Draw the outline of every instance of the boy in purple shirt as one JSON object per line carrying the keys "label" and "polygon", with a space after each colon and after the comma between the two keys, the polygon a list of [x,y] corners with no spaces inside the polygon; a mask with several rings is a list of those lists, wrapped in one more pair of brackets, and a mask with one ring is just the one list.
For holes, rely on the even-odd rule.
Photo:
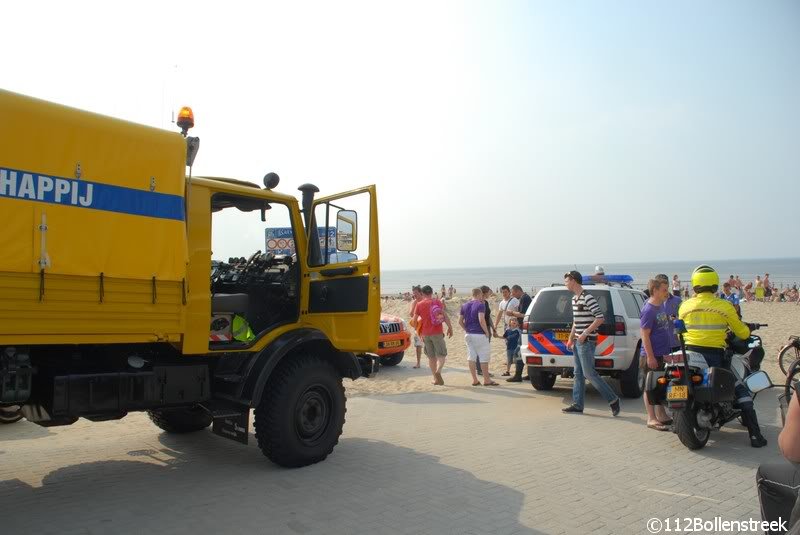
{"label": "boy in purple shirt", "polygon": [[[681,298],[673,294],[670,294],[664,304],[668,316],[670,320],[669,329],[671,336],[671,352],[675,352],[680,350],[680,344],[678,336],[674,329],[673,319],[674,320],[678,318],[678,311],[682,302]],[[662,280],[669,285],[669,277],[665,274],[659,274],[655,276],[655,280]]]}
{"label": "boy in purple shirt", "polygon": [[483,293],[479,287],[472,290],[472,300],[462,305],[458,322],[465,332],[465,340],[468,351],[468,361],[470,372],[472,376],[472,385],[477,386],[481,384],[477,375],[476,362],[482,362],[484,373],[484,386],[495,386],[499,384],[491,380],[489,372],[490,347],[489,336],[491,324],[486,321],[485,314],[486,306],[483,300]]}
{"label": "boy in purple shirt", "polygon": [[[671,352],[672,346],[672,321],[665,304],[670,297],[668,282],[660,278],[656,278],[649,281],[648,286],[650,297],[641,310],[640,321],[642,341],[641,355],[646,358],[646,367],[647,371],[663,370],[663,357]],[[659,405],[654,408],[649,402],[646,392],[643,399],[648,416],[646,427],[661,431],[667,431],[671,422],[663,407]]]}

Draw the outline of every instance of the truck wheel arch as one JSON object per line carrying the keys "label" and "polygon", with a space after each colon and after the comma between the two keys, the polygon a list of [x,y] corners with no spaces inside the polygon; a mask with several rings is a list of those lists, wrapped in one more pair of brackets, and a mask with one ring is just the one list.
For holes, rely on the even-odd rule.
{"label": "truck wheel arch", "polygon": [[325,334],[318,330],[305,328],[295,330],[285,333],[277,338],[268,346],[249,360],[245,377],[242,384],[241,399],[246,400],[251,407],[255,407],[261,398],[272,373],[284,359],[298,353],[314,352],[325,357],[331,361],[343,377],[355,379],[361,375],[361,367],[354,353],[340,352],[334,348]]}

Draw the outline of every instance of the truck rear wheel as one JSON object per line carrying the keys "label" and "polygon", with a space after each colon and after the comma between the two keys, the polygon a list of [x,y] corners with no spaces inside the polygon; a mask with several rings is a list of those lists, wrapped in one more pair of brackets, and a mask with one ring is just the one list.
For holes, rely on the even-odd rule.
{"label": "truck rear wheel", "polygon": [[201,430],[207,428],[212,422],[212,417],[206,410],[198,406],[193,407],[187,407],[160,409],[156,409],[147,411],[149,417],[154,424],[163,430],[169,433],[187,433]]}
{"label": "truck rear wheel", "polygon": [[11,406],[9,407],[0,407],[0,424],[9,424],[14,423],[20,421],[23,417],[20,406]]}
{"label": "truck rear wheel", "polygon": [[302,467],[324,460],[333,450],[341,434],[345,420],[346,398],[341,376],[332,364],[315,355],[295,355],[289,357],[273,374],[255,411],[254,428],[259,447],[272,462],[285,467]]}
{"label": "truck rear wheel", "polygon": [[399,352],[384,356],[380,358],[380,362],[382,366],[395,366],[400,363],[403,359],[404,355],[404,351]]}

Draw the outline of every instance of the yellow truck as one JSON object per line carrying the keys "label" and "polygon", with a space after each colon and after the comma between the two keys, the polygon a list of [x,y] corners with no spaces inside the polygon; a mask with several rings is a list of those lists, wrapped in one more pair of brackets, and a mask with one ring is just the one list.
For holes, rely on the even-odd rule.
{"label": "yellow truck", "polygon": [[333,450],[342,431],[346,406],[343,378],[354,379],[377,371],[375,359],[380,316],[379,253],[376,190],[373,186],[315,199],[316,186],[301,185],[302,200],[274,191],[279,179],[273,172],[264,177],[264,186],[229,178],[192,176],[191,170],[200,140],[187,134],[194,121],[190,109],[182,109],[178,121],[183,133],[165,131],[95,114],[0,90],[0,415],[3,422],[15,421],[17,413],[42,426],[69,425],[81,417],[94,421],[118,419],[133,411],[147,411],[153,422],[166,432],[185,433],[212,427],[215,433],[247,444],[250,409],[254,409],[254,433],[262,453],[277,464],[296,468],[323,460]]}

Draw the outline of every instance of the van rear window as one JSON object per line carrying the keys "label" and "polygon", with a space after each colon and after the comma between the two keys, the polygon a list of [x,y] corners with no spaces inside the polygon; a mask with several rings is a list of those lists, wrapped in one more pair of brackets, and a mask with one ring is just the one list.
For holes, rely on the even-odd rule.
{"label": "van rear window", "polygon": [[[571,299],[574,294],[565,289],[553,291],[542,291],[537,297],[529,320],[538,323],[562,323],[572,324],[572,316]],[[613,309],[609,290],[600,290],[586,289],[587,293],[593,295],[597,301],[605,318],[605,323],[613,325],[614,317]]]}

